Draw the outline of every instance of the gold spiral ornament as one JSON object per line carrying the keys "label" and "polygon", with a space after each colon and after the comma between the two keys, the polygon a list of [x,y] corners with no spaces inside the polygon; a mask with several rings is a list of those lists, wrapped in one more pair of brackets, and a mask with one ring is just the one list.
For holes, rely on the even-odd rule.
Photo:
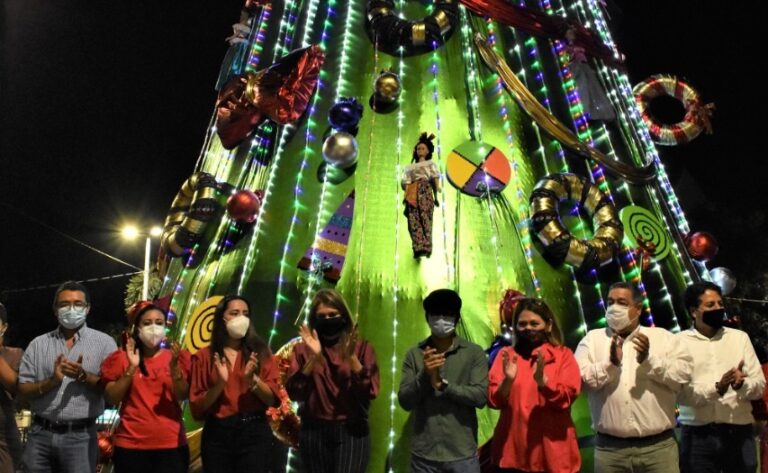
{"label": "gold spiral ornament", "polygon": [[210,344],[212,337],[214,315],[216,307],[223,298],[223,296],[214,296],[207,299],[197,307],[185,325],[184,346],[189,352],[193,354]]}

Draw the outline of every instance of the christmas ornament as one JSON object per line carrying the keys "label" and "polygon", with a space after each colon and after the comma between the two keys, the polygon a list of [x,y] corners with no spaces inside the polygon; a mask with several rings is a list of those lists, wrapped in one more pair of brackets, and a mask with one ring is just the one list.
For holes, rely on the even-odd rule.
{"label": "christmas ornament", "polygon": [[[645,256],[651,256],[657,261],[664,259],[669,253],[672,246],[672,242],[668,231],[652,212],[642,207],[631,205],[621,209],[619,215],[625,231],[626,236],[635,248],[642,251]],[[652,246],[654,251],[649,251]],[[649,259],[646,264],[651,264]]]}
{"label": "christmas ornament", "polygon": [[354,98],[341,98],[338,102],[333,105],[329,111],[328,117],[329,123],[333,129],[338,131],[353,132],[356,128],[363,114],[363,106]]}
{"label": "christmas ornament", "polygon": [[400,95],[402,87],[399,77],[395,73],[388,71],[382,71],[381,73],[376,79],[374,83],[374,101],[377,103],[388,104],[392,104],[396,102]]}
{"label": "christmas ornament", "polygon": [[329,136],[325,141],[322,148],[323,159],[329,164],[343,169],[351,166],[356,162],[358,153],[358,145],[354,136],[346,132],[339,132]]}
{"label": "christmas ornament", "polygon": [[163,232],[161,239],[161,245],[165,252],[172,257],[179,257],[185,255],[200,239],[208,223],[214,216],[220,207],[216,197],[218,190],[218,183],[212,175],[204,172],[197,172],[185,181],[172,203],[169,213],[165,220]]}
{"label": "christmas ornament", "polygon": [[260,208],[261,200],[257,194],[249,190],[239,190],[230,196],[227,201],[227,211],[232,219],[239,223],[252,223],[255,221]]}
{"label": "christmas ornament", "polygon": [[[713,133],[710,119],[715,108],[713,103],[703,104],[697,91],[685,82],[673,76],[654,75],[634,87],[633,92],[642,118],[648,125],[651,136],[658,145],[672,146],[687,143],[694,139],[704,130],[708,135]],[[686,110],[685,118],[678,123],[669,125],[658,122],[650,113],[649,106],[652,100],[661,96],[670,96],[680,101]]]}
{"label": "christmas ornament", "polygon": [[511,178],[511,167],[508,160],[501,150],[489,144],[477,141],[467,141],[452,150],[447,159],[446,173],[450,183],[464,194],[476,197],[483,197],[489,194],[497,194],[505,189]]}
{"label": "christmas ornament", "polygon": [[369,0],[366,7],[367,16],[366,29],[369,37],[379,50],[395,56],[425,53],[437,48],[447,41],[456,29],[458,22],[458,4],[453,0],[437,0],[432,3],[431,13],[426,17],[420,20],[408,20],[401,18],[397,10],[394,0]]}
{"label": "christmas ornament", "polygon": [[[545,177],[536,184],[530,198],[531,220],[534,232],[544,247],[544,256],[551,264],[556,265],[565,262],[576,267],[579,272],[586,272],[611,262],[622,243],[624,232],[618,213],[610,198],[584,177],[569,173],[560,173]],[[586,240],[574,238],[561,222],[558,209],[560,203],[567,200],[577,202],[592,219],[594,228],[593,238]]]}
{"label": "christmas ornament", "polygon": [[725,296],[730,294],[737,287],[737,281],[734,274],[730,269],[723,267],[715,267],[709,273],[712,281],[720,287],[723,295]]}
{"label": "christmas ornament", "polygon": [[686,237],[686,246],[690,256],[697,261],[709,261],[716,255],[719,249],[719,246],[714,236],[707,232],[696,232]]}
{"label": "christmas ornament", "polygon": [[305,111],[317,83],[319,72],[324,59],[324,54],[319,46],[314,45],[307,48],[297,50],[280,59],[268,68],[257,72],[250,72],[233,77],[224,86],[219,94],[216,110],[216,130],[225,149],[233,149],[252,133],[253,128],[266,118],[283,125],[295,122]]}

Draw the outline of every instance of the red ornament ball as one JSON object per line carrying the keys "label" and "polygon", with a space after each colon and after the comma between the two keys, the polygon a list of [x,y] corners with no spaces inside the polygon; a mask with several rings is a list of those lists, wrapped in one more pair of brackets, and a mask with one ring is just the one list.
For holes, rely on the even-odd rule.
{"label": "red ornament ball", "polygon": [[686,246],[690,256],[697,261],[710,261],[718,252],[719,246],[714,236],[707,232],[696,232],[686,237]]}
{"label": "red ornament ball", "polygon": [[257,194],[249,190],[239,190],[230,196],[227,201],[227,211],[231,218],[237,222],[242,223],[252,223],[255,221],[261,205],[261,200]]}

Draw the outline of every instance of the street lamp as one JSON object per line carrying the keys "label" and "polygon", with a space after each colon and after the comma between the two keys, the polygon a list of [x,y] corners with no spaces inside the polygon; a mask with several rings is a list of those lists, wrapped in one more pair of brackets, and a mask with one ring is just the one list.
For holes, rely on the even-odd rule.
{"label": "street lamp", "polygon": [[134,240],[141,235],[146,237],[145,245],[144,266],[144,271],[142,295],[142,300],[147,300],[149,296],[150,261],[151,243],[151,237],[159,237],[162,233],[162,228],[155,226],[151,227],[148,231],[143,231],[134,225],[125,225],[121,231],[122,236],[127,240]]}

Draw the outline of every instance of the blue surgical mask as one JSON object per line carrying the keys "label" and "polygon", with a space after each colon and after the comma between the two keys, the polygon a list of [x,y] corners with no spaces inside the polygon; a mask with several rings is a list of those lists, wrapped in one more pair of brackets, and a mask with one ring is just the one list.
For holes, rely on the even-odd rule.
{"label": "blue surgical mask", "polygon": [[433,336],[440,338],[444,338],[452,335],[455,329],[456,322],[456,318],[452,316],[434,315],[430,315],[428,318],[428,322]]}
{"label": "blue surgical mask", "polygon": [[87,313],[87,307],[78,308],[70,306],[58,309],[58,313],[57,314],[60,325],[65,328],[71,330],[80,327],[85,321]]}

